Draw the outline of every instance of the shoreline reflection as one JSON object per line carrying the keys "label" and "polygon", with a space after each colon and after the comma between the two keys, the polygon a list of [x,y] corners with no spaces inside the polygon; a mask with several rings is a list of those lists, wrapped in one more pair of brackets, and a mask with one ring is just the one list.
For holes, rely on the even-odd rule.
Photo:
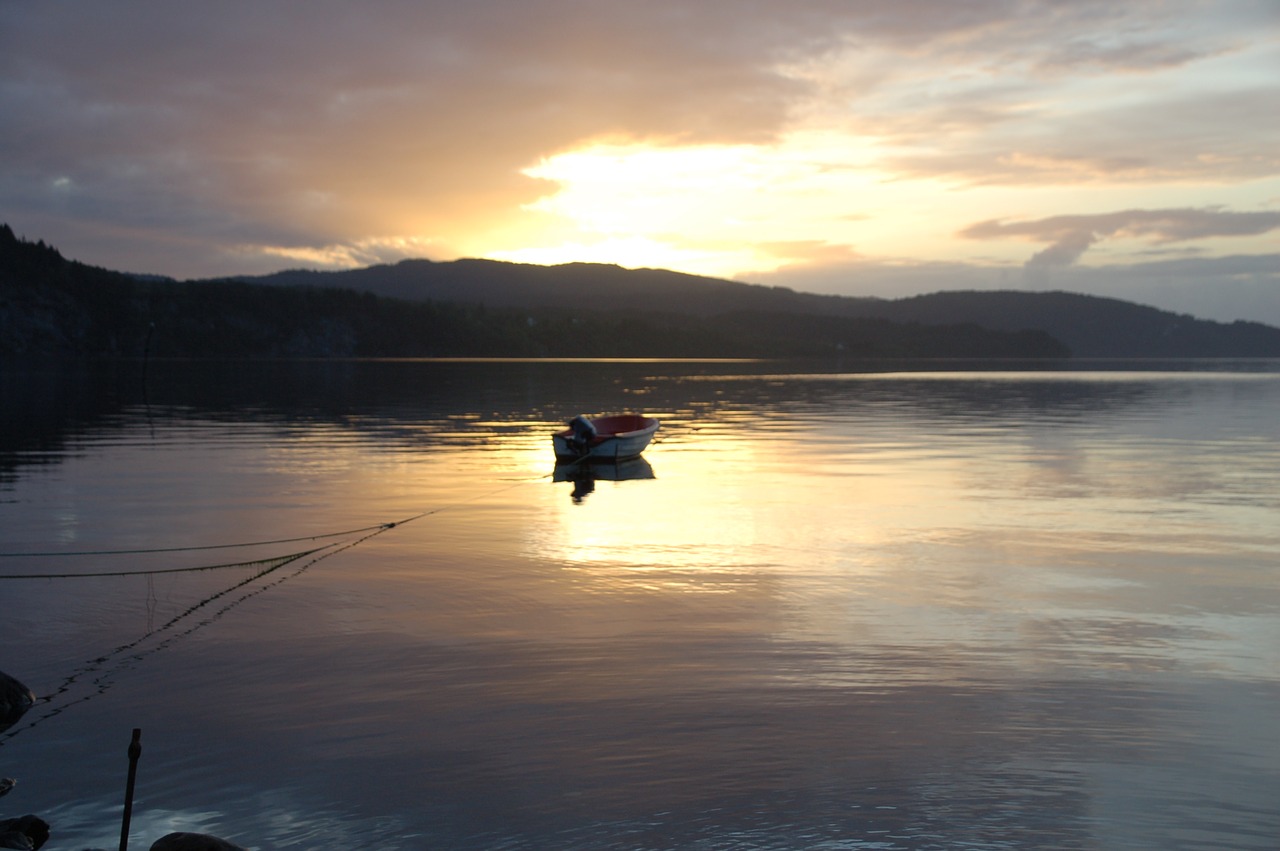
{"label": "shoreline reflection", "polygon": [[[201,364],[153,364],[147,408],[128,384],[0,379],[7,410],[0,413],[0,537],[11,551],[108,549],[312,535],[414,517],[284,583],[294,566],[223,593],[219,574],[6,582],[0,665],[43,695],[77,672],[64,701],[94,694],[32,734],[0,740],[0,768],[22,778],[20,808],[51,817],[63,847],[103,846],[98,811],[59,809],[66,801],[97,802],[119,775],[121,748],[102,746],[106,733],[144,727],[149,741],[138,818],[171,819],[262,847],[344,847],[375,830],[381,849],[842,847],[1177,848],[1209,832],[1222,848],[1272,848],[1280,825],[1274,708],[1280,700],[1280,493],[1280,375],[983,373],[828,376],[783,365],[655,364],[293,364],[223,370]],[[664,420],[662,439],[631,465],[552,468],[546,434],[569,413],[640,408]]]}

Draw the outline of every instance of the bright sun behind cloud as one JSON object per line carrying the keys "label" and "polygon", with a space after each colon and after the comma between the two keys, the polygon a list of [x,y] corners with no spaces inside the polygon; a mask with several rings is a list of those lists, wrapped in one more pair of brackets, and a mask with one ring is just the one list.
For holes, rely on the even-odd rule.
{"label": "bright sun behind cloud", "polygon": [[597,143],[549,157],[523,171],[524,175],[555,184],[556,190],[523,208],[541,216],[545,230],[537,244],[485,251],[486,257],[545,265],[581,261],[670,269],[730,278],[745,272],[767,272],[826,253],[873,254],[883,258],[928,260],[927,251],[939,252],[956,247],[956,232],[973,220],[975,196],[994,195],[998,188],[955,193],[936,180],[895,177],[877,163],[889,151],[845,134],[812,130],[793,133],[769,145],[660,146],[647,143]]}
{"label": "bright sun behind cloud", "polygon": [[[559,243],[490,252],[491,257],[521,262],[556,263],[587,260],[633,267],[646,266],[725,276],[744,269],[775,269],[790,259],[778,256],[771,246],[815,238],[815,223],[824,223],[818,240],[842,241],[844,227],[856,214],[859,205],[834,187],[821,149],[793,143],[784,146],[716,145],[658,147],[636,144],[597,144],[555,155],[523,171],[528,176],[558,184],[559,190],[525,207],[559,222],[565,235]],[[848,152],[842,153],[845,171],[838,179],[841,186],[869,188],[877,179],[871,172],[850,168]]]}

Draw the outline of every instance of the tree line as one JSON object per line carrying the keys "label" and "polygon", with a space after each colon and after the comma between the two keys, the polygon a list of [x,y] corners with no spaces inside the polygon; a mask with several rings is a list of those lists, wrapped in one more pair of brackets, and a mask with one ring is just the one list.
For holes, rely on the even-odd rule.
{"label": "tree line", "polygon": [[933,325],[873,318],[738,311],[702,317],[658,311],[499,307],[473,303],[396,299],[348,289],[316,286],[274,286],[234,279],[183,282],[134,276],[70,261],[49,245],[18,238],[8,225],[0,225],[0,355],[34,357],[807,357],[835,355],[874,357],[1065,357],[1068,349],[1046,333],[1034,331],[991,331],[973,323]]}

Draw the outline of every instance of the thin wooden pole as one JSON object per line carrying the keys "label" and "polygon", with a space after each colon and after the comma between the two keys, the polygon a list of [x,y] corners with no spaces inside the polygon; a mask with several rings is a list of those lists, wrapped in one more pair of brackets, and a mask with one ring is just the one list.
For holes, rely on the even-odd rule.
{"label": "thin wooden pole", "polygon": [[129,765],[126,788],[120,843],[119,847],[120,851],[127,851],[135,785],[137,765],[142,750],[140,742],[141,731],[138,727],[132,730],[132,739],[128,749]]}

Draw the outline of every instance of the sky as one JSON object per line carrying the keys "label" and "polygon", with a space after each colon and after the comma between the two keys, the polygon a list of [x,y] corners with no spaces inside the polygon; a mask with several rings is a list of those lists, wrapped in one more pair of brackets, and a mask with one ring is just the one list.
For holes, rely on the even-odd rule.
{"label": "sky", "polygon": [[951,289],[1066,290],[1112,296],[1207,318],[1280,321],[1280,0],[489,0],[393,0],[206,3],[0,0],[0,222],[94,266],[186,279],[300,268],[339,269],[417,258],[477,257],[550,264],[580,261],[669,269],[816,292],[893,297]]}

